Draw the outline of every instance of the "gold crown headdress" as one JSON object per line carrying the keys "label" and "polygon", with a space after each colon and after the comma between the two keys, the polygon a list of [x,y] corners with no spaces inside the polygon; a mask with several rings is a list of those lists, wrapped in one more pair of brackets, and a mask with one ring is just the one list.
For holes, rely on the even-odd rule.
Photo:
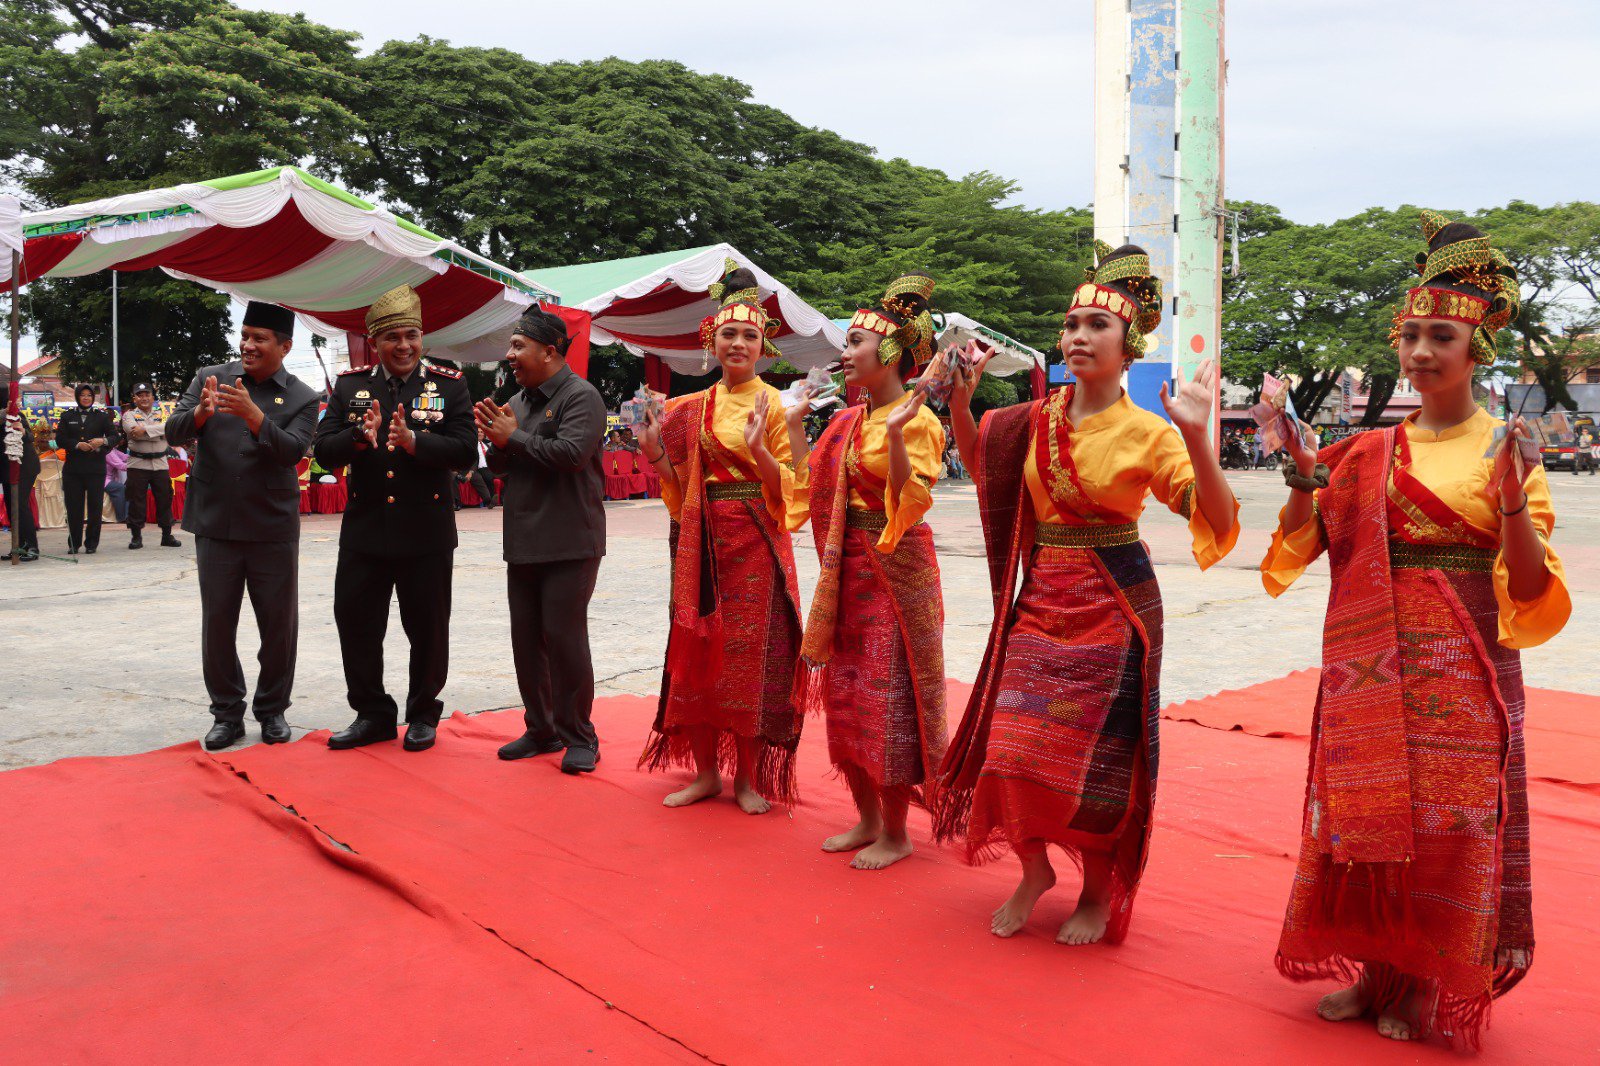
{"label": "gold crown headdress", "polygon": [[[1067,313],[1081,306],[1104,310],[1123,320],[1128,325],[1124,340],[1124,354],[1130,359],[1142,358],[1148,349],[1148,336],[1159,326],[1162,316],[1162,286],[1160,280],[1152,275],[1148,254],[1141,252],[1106,261],[1114,250],[1103,239],[1094,242],[1094,264],[1085,269],[1085,281],[1075,291]],[[1114,283],[1120,283],[1125,292],[1110,286]]]}
{"label": "gold crown headdress", "polygon": [[[1514,318],[1520,305],[1520,288],[1515,268],[1503,253],[1491,247],[1487,236],[1478,233],[1417,254],[1415,264],[1422,283],[1410,289],[1395,315],[1390,335],[1390,344],[1398,349],[1400,324],[1410,318],[1439,318],[1460,322],[1473,327],[1470,343],[1472,358],[1481,365],[1492,365],[1498,356],[1494,336]],[[1451,220],[1426,209],[1421,216],[1422,231],[1429,245]],[[1429,283],[1439,279],[1464,285],[1488,294],[1483,296]]]}
{"label": "gold crown headdress", "polygon": [[884,336],[877,355],[883,365],[894,365],[904,353],[911,352],[915,366],[925,365],[933,359],[936,332],[929,305],[935,286],[934,278],[924,273],[915,272],[903,276],[890,283],[881,302],[881,310],[870,308],[858,309],[850,323],[850,329],[862,329]]}
{"label": "gold crown headdress", "polygon": [[729,257],[725,260],[722,280],[712,283],[707,290],[709,296],[720,303],[719,309],[702,319],[699,334],[703,351],[702,372],[708,369],[716,332],[721,326],[729,322],[745,322],[755,325],[763,334],[762,347],[763,355],[776,359],[782,356],[772,339],[781,330],[781,320],[767,313],[758,287],[730,290],[728,278],[740,265]]}

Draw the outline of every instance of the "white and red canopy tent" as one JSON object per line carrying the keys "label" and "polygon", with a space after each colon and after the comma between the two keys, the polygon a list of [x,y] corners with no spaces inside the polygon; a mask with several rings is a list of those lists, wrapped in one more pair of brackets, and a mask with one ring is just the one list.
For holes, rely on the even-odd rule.
{"label": "white and red canopy tent", "polygon": [[[699,331],[701,320],[717,308],[706,290],[723,277],[729,260],[752,271],[764,295],[764,307],[782,324],[773,342],[788,362],[803,370],[835,362],[843,346],[844,333],[828,318],[727,243],[696,248],[587,264],[525,271],[533,283],[562,293],[565,304],[590,313],[593,344],[618,343],[650,362],[652,357],[679,373],[699,374],[703,363]],[[656,385],[658,363],[647,376]]]}
{"label": "white and red canopy tent", "polygon": [[18,277],[12,278],[12,256],[0,263],[0,292],[42,278],[82,276],[102,270],[132,271],[156,268],[243,300],[259,300],[292,308],[305,328],[329,338],[360,338],[367,308],[380,294],[406,283],[419,293],[429,354],[462,362],[500,359],[512,326],[532,303],[560,304],[559,293],[294,167],[278,168],[10,216],[0,211],[5,243],[23,242]]}

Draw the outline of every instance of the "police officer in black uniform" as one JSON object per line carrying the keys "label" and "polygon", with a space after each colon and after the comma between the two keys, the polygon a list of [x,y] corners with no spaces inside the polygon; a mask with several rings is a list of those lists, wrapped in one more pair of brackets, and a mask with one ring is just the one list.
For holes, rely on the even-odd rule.
{"label": "police officer in black uniform", "polygon": [[117,440],[115,423],[110,413],[103,408],[94,405],[95,389],[87,384],[79,384],[75,390],[77,406],[62,413],[58,422],[56,435],[59,446],[67,451],[62,478],[68,522],[68,554],[77,554],[80,547],[88,554],[96,553],[101,532],[104,489],[107,470],[106,456]]}
{"label": "police officer in black uniform", "polygon": [[341,373],[315,439],[314,454],[324,468],[350,466],[348,505],[343,517],[333,605],[350,702],[358,717],[348,728],[329,737],[329,748],[347,749],[396,738],[398,705],[384,689],[383,650],[391,595],[398,595],[401,623],[411,644],[404,749],[417,752],[432,747],[443,704],[438,698],[447,678],[453,552],[457,545],[454,472],[475,465],[477,441],[470,393],[459,371],[422,364],[423,341],[420,300],[408,285],[381,295],[366,316],[369,343],[380,362]]}

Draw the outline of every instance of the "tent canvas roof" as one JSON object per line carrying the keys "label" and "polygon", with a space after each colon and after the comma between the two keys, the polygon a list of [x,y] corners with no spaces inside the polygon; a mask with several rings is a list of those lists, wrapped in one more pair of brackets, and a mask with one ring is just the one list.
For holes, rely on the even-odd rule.
{"label": "tent canvas roof", "polygon": [[779,318],[782,327],[773,341],[789,362],[804,370],[836,361],[843,344],[843,332],[830,320],[732,246],[721,244],[587,264],[526,271],[526,276],[541,285],[560,290],[566,303],[590,312],[593,317],[593,343],[621,343],[636,354],[655,354],[680,373],[699,373],[703,356],[698,335],[699,322],[716,308],[706,289],[723,276],[728,259],[751,270],[765,294],[768,312]]}
{"label": "tent canvas roof", "polygon": [[[128,271],[156,268],[243,300],[262,300],[292,308],[306,327],[328,338],[364,330],[365,310],[379,294],[405,283],[419,291],[430,352],[448,358],[475,362],[500,358],[510,328],[533,301],[560,303],[560,293],[294,167],[279,167],[18,215],[0,203],[0,242],[13,247],[23,241],[22,284],[45,277],[81,276],[107,269]],[[12,287],[10,256],[0,268],[0,292]]]}

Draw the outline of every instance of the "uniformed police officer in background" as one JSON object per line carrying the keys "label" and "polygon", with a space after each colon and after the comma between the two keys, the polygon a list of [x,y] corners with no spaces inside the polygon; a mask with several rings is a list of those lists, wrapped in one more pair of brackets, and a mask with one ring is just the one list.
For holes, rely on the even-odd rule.
{"label": "uniformed police officer in background", "polygon": [[166,547],[178,547],[182,544],[172,533],[172,511],[173,491],[167,458],[170,451],[166,440],[165,417],[155,405],[152,387],[147,383],[137,383],[131,391],[135,406],[122,414],[121,429],[126,439],[128,456],[126,489],[127,505],[127,525],[131,533],[129,549],[142,549],[142,530],[147,518],[147,495],[154,497],[158,523],[162,533],[160,544]]}
{"label": "uniformed police officer in background", "polygon": [[200,446],[188,477],[182,527],[194,535],[202,617],[202,657],[204,677],[215,722],[203,741],[208,750],[222,749],[243,738],[247,691],[236,643],[239,614],[247,587],[260,634],[259,671],[253,707],[265,743],[287,742],[291,734],[285,718],[293,684],[298,634],[299,487],[295,468],[312,442],[320,394],[285,370],[282,364],[292,345],[294,313],[284,308],[251,301],[243,318],[239,360],[199,370],[166,423],[167,442],[176,445],[198,438]]}
{"label": "uniformed police officer in background", "polygon": [[75,388],[76,406],[62,413],[58,422],[56,436],[58,443],[66,452],[62,481],[68,524],[68,554],[77,554],[81,548],[88,554],[96,553],[101,532],[104,490],[107,473],[107,455],[117,440],[115,421],[106,409],[94,405],[95,389],[86,383]]}
{"label": "uniformed police officer in background", "polygon": [[401,623],[411,644],[404,749],[417,752],[433,746],[443,705],[438,697],[447,679],[453,557],[457,543],[454,472],[476,464],[477,439],[469,390],[459,371],[422,364],[423,338],[420,300],[408,285],[381,295],[365,317],[370,345],[380,362],[341,373],[315,438],[315,457],[324,468],[350,467],[348,504],[342,522],[333,605],[350,704],[358,716],[348,728],[328,738],[329,748],[347,749],[397,738],[398,707],[384,686],[383,649],[391,596],[398,596]]}

